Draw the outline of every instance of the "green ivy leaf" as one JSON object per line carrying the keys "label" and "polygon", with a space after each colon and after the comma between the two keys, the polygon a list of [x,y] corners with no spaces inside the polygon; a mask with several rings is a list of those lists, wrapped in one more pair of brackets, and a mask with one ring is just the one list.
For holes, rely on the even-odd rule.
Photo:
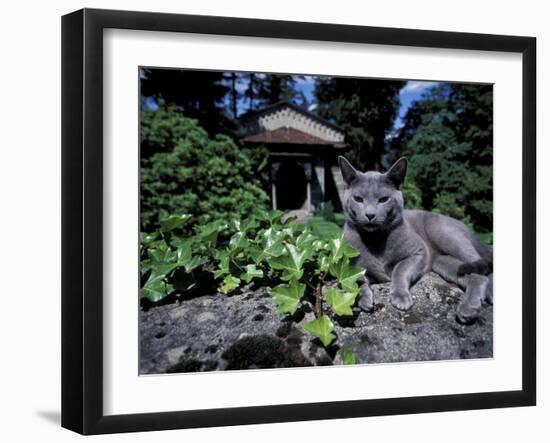
{"label": "green ivy leaf", "polygon": [[313,243],[316,239],[307,228],[297,237],[296,242],[296,246],[300,248],[301,248],[307,245],[313,244]]}
{"label": "green ivy leaf", "polygon": [[191,272],[199,266],[207,262],[207,258],[197,255],[192,257],[192,258],[189,262],[184,265],[186,272],[190,273]]}
{"label": "green ivy leaf", "polygon": [[190,242],[187,244],[185,244],[177,249],[176,253],[177,265],[179,267],[184,267],[187,273],[189,273],[202,264],[206,263],[207,259],[198,255],[193,256]]}
{"label": "green ivy leaf", "polygon": [[163,277],[168,274],[177,267],[176,260],[176,253],[166,247],[166,248],[163,247],[158,249],[148,249],[147,253],[150,259],[144,261],[145,265],[144,266],[145,270],[151,270],[151,275],[149,280],[153,280],[158,277]]}
{"label": "green ivy leaf", "polygon": [[231,275],[227,275],[224,279],[222,284],[219,289],[221,293],[226,294],[233,291],[234,290],[239,287],[240,281],[239,279]]}
{"label": "green ivy leaf", "polygon": [[211,222],[201,226],[198,230],[198,236],[201,242],[203,242],[210,246],[214,246],[217,242],[218,234],[223,230],[226,225],[218,221],[214,221],[216,222]]}
{"label": "green ivy leaf", "polygon": [[284,236],[283,232],[279,230],[276,230],[272,227],[265,230],[262,235],[263,237],[266,248],[268,248],[274,245],[275,244],[281,244],[281,242]]}
{"label": "green ivy leaf", "polygon": [[140,263],[140,271],[142,276],[146,274],[148,271],[152,270],[153,266],[152,261],[149,259],[142,259]]}
{"label": "green ivy leaf", "polygon": [[229,255],[225,252],[220,251],[217,256],[217,257],[219,261],[219,268],[215,271],[214,272],[214,277],[217,278],[230,273],[230,259]]}
{"label": "green ivy leaf", "polygon": [[250,264],[245,267],[246,271],[241,274],[240,278],[246,282],[246,283],[250,283],[251,282],[253,278],[262,278],[263,276],[263,272],[261,269],[257,269],[255,264]]}
{"label": "green ivy leaf", "polygon": [[330,265],[329,272],[337,279],[344,290],[348,292],[357,293],[359,289],[356,281],[365,274],[365,270],[354,266],[350,266],[349,259],[350,258],[344,257],[337,262]]}
{"label": "green ivy leaf", "polygon": [[241,231],[241,221],[238,219],[232,219],[229,224],[229,227],[235,231]]}
{"label": "green ivy leaf", "polygon": [[230,226],[236,231],[248,232],[249,231],[254,228],[258,226],[257,221],[253,218],[246,218],[241,220],[235,219],[231,220]]}
{"label": "green ivy leaf", "polygon": [[330,288],[327,292],[325,299],[332,309],[335,314],[341,316],[346,316],[354,315],[351,308],[355,302],[356,297],[357,293],[347,292],[343,292],[335,288]]}
{"label": "green ivy leaf", "polygon": [[317,268],[316,272],[317,274],[324,273],[328,272],[330,264],[330,260],[328,256],[326,255],[321,255],[318,259],[317,264]]}
{"label": "green ivy leaf", "polygon": [[172,250],[168,248],[163,244],[159,244],[159,247],[155,249],[149,249],[147,252],[150,259],[153,263],[163,263],[175,260],[175,255]]}
{"label": "green ivy leaf", "polygon": [[151,274],[150,279],[154,279],[158,277],[164,277],[172,271],[177,267],[177,263],[154,263],[150,266],[151,272]]}
{"label": "green ivy leaf", "polygon": [[145,284],[140,290],[140,297],[149,299],[151,302],[156,303],[163,299],[172,292],[173,292],[174,288],[171,284],[167,284],[164,280],[162,276],[158,276],[148,280]]}
{"label": "green ivy leaf", "polygon": [[233,250],[235,251],[239,251],[245,249],[248,245],[248,240],[244,232],[239,231],[232,236],[229,243],[229,247]]}
{"label": "green ivy leaf", "polygon": [[188,222],[192,217],[191,215],[187,214],[183,214],[181,215],[172,215],[168,217],[160,219],[159,221],[162,231],[165,232],[171,231],[182,226]]}
{"label": "green ivy leaf", "polygon": [[356,364],[356,357],[355,353],[348,349],[344,347],[340,350],[340,354],[345,365],[352,365]]}
{"label": "green ivy leaf", "polygon": [[306,251],[299,251],[294,245],[286,245],[287,254],[278,257],[274,257],[268,260],[269,265],[274,269],[279,270],[283,270],[284,272],[281,278],[286,281],[293,280],[299,280],[303,274],[302,266],[306,257]]}
{"label": "green ivy leaf", "polygon": [[322,315],[319,319],[316,319],[304,324],[304,329],[311,333],[319,338],[325,347],[328,347],[336,337],[334,333],[334,326],[331,320],[326,315]]}
{"label": "green ivy leaf", "polygon": [[158,232],[150,233],[140,232],[140,244],[147,246],[149,245],[153,242],[158,238]]}
{"label": "green ivy leaf", "polygon": [[189,243],[185,243],[178,247],[176,251],[176,257],[177,263],[181,266],[183,266],[192,259],[192,251]]}
{"label": "green ivy leaf", "polygon": [[290,240],[294,238],[296,229],[298,225],[294,223],[290,224],[285,224],[281,231],[280,231],[283,237]]}
{"label": "green ivy leaf", "polygon": [[340,237],[330,240],[329,245],[332,255],[332,261],[336,262],[345,257],[349,258],[358,256],[359,252],[349,244],[342,233]]}
{"label": "green ivy leaf", "polygon": [[293,315],[296,311],[300,301],[304,294],[305,288],[305,284],[298,283],[297,281],[292,281],[287,285],[279,285],[273,288],[268,289],[269,294],[275,299],[278,304],[277,312],[281,314],[286,313]]}
{"label": "green ivy leaf", "polygon": [[266,259],[274,257],[279,257],[285,253],[285,249],[282,243],[277,242],[262,248],[257,246],[251,245],[248,251],[249,256],[251,257],[256,264],[259,264]]}
{"label": "green ivy leaf", "polygon": [[276,224],[280,224],[281,223],[281,219],[284,214],[285,213],[279,210],[274,210],[276,211],[260,211],[257,215],[258,219],[265,222],[269,223],[272,226]]}
{"label": "green ivy leaf", "polygon": [[296,238],[296,247],[301,250],[305,251],[306,255],[306,259],[312,260],[317,250],[314,246],[314,243],[316,239],[309,231],[310,230],[306,229]]}

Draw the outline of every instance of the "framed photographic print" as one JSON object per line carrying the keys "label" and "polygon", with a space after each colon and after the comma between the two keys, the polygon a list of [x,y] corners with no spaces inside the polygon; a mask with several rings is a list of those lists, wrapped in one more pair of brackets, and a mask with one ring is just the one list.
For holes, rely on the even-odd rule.
{"label": "framed photographic print", "polygon": [[62,169],[63,175],[62,426],[84,434],[93,434],[535,405],[536,393],[535,50],[535,38],[233,18],[84,9],[62,17]]}

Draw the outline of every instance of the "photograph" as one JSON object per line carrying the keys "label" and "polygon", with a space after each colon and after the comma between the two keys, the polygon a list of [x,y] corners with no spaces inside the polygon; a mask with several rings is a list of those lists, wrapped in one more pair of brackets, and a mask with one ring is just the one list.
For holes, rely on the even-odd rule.
{"label": "photograph", "polygon": [[[60,299],[61,342],[61,378],[60,426],[83,435],[155,431],[181,439],[176,430],[208,427],[199,433],[234,430],[279,425],[285,436],[299,426],[331,441],[348,434],[385,438],[389,428],[402,440],[417,432],[424,440],[446,435],[468,416],[468,433],[487,439],[524,433],[526,427],[501,426],[522,419],[533,430],[541,416],[539,399],[537,305],[541,276],[537,257],[547,249],[540,242],[541,163],[537,161],[537,130],[539,33],[519,9],[506,17],[523,17],[510,28],[494,19],[494,7],[472,14],[457,8],[451,20],[437,9],[438,26],[424,13],[406,13],[404,22],[394,21],[401,8],[375,18],[372,5],[362,15],[335,16],[346,8],[302,8],[297,4],[267,15],[226,5],[227,11],[209,11],[199,4],[196,11],[151,11],[84,8],[63,13],[61,24],[61,108],[60,217],[61,250]],[[35,225],[43,212],[33,207]],[[35,179],[27,187],[36,193]],[[346,419],[345,429],[334,420]]]}
{"label": "photograph", "polygon": [[139,375],[343,365],[395,364],[493,358],[493,84],[436,81],[432,79],[363,78],[309,74],[206,70],[141,65],[135,75],[139,86],[139,269],[135,272],[139,282]]}

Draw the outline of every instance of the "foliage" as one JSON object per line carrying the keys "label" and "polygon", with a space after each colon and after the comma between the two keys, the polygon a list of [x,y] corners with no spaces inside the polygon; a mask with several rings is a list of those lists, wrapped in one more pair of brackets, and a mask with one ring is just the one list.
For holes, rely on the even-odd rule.
{"label": "foliage", "polygon": [[142,111],[152,108],[147,104],[154,104],[153,108],[167,106],[174,106],[187,117],[196,119],[203,128],[212,136],[218,133],[229,133],[235,129],[235,124],[226,113],[223,100],[229,90],[228,86],[223,83],[224,77],[222,72],[189,70],[180,69],[142,68],[140,72],[140,91],[142,99]]}
{"label": "foliage", "polygon": [[345,215],[339,212],[335,212],[333,204],[330,202],[325,202],[323,206],[316,211],[314,215],[307,220],[307,225],[315,235],[325,238],[337,237],[342,234],[343,230],[342,228],[345,222]]}
{"label": "foliage", "polygon": [[459,204],[455,195],[447,192],[440,192],[435,198],[434,203],[434,207],[433,211],[444,214],[463,221],[466,225],[473,229],[473,226],[470,217],[465,212],[465,207]]}
{"label": "foliage", "polygon": [[332,121],[341,127],[346,133],[346,142],[351,145],[351,151],[347,155],[352,163],[361,170],[380,169],[381,159],[385,149],[386,137],[392,128],[399,106],[398,94],[405,82],[372,79],[329,77],[318,77],[315,92],[318,102],[318,111],[319,115]]}
{"label": "foliage", "polygon": [[336,218],[333,203],[329,201],[330,202],[325,202],[321,207],[316,210],[315,215],[317,215],[323,218],[324,220],[335,223],[336,222]]}
{"label": "foliage", "polygon": [[340,350],[340,353],[342,357],[343,363],[346,365],[351,365],[356,364],[356,355],[350,350],[344,347]]}
{"label": "foliage", "polygon": [[268,198],[257,179],[254,164],[246,150],[240,149],[228,136],[220,135],[211,138],[195,121],[185,117],[173,107],[142,111],[141,116],[141,142],[143,149],[150,149],[153,154],[141,159],[140,182],[141,188],[140,203],[142,229],[149,230],[156,228],[159,217],[165,217],[169,214],[184,213],[194,218],[196,222],[202,223],[250,214],[267,203]]}
{"label": "foliage", "polygon": [[[300,75],[276,74],[256,73],[251,72],[247,73],[232,73],[227,75],[235,76],[235,82],[231,82],[231,89],[232,105],[237,98],[243,99],[246,110],[251,111],[282,101],[292,102],[296,104],[300,102],[304,106],[304,96],[298,92],[296,86],[297,80],[304,77]],[[238,83],[243,92],[241,94],[237,85]]]}
{"label": "foliage", "polygon": [[413,194],[406,187],[413,185],[419,190],[418,195],[421,201],[420,207],[440,212],[460,219],[474,227],[477,231],[492,232],[492,165],[493,161],[492,118],[492,85],[443,84],[434,88],[410,108],[405,117],[404,126],[392,143],[396,156],[407,155],[409,159],[408,182],[405,186],[405,194]]}
{"label": "foliage", "polygon": [[266,106],[281,101],[287,101],[292,102],[297,95],[295,87],[296,83],[296,79],[301,76],[282,74],[271,74],[259,79],[259,90],[256,98],[259,106]]}
{"label": "foliage", "polygon": [[325,346],[329,346],[335,338],[332,316],[352,316],[352,309],[359,291],[356,280],[365,274],[365,270],[351,265],[351,259],[359,254],[344,238],[341,230],[330,237],[315,235],[309,227],[282,220],[283,213],[279,211],[269,212],[262,211],[251,217],[191,225],[193,219],[186,214],[166,217],[160,220],[161,229],[151,233],[141,233],[140,240],[141,280],[140,298],[156,304],[169,296],[181,296],[193,290],[206,293],[217,289],[221,294],[232,294],[244,286],[268,286],[268,292],[277,304],[277,311],[281,314],[295,314],[303,300],[309,300],[315,307],[316,319],[305,324],[304,328],[317,337]]}
{"label": "foliage", "polygon": [[323,218],[319,216],[312,216],[307,220],[307,225],[311,230],[313,234],[323,238],[329,238],[334,237],[340,235],[343,231],[341,227],[334,222],[328,221]]}
{"label": "foliage", "polygon": [[422,193],[420,189],[412,180],[407,178],[404,183],[401,189],[404,199],[405,207],[408,209],[413,209],[422,207]]}
{"label": "foliage", "polygon": [[331,320],[326,315],[322,315],[320,318],[316,319],[305,324],[304,327],[306,330],[319,338],[325,347],[329,346],[336,337],[333,332],[334,326]]}

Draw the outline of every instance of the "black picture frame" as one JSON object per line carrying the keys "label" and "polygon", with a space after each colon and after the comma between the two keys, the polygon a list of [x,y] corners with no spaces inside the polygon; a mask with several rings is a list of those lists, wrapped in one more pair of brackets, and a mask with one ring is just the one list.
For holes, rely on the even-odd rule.
{"label": "black picture frame", "polygon": [[[93,434],[296,421],[524,406],[536,405],[536,128],[536,38],[525,37],[386,28],[158,13],[83,9],[64,16],[62,20],[62,426],[83,434]],[[433,48],[446,48],[517,53],[522,55],[523,83],[522,112],[523,252],[522,313],[522,390],[512,391],[363,400],[183,411],[106,416],[103,412],[103,322],[102,277],[103,255],[103,183],[102,113],[103,95],[103,30],[107,28],[326,41]]]}

